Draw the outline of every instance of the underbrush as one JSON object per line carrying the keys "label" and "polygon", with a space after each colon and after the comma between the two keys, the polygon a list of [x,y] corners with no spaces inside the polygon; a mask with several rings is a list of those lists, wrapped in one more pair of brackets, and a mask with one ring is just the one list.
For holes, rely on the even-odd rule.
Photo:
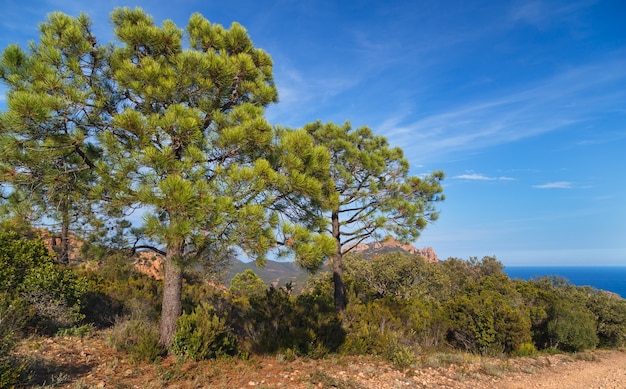
{"label": "underbrush", "polygon": [[[105,328],[109,329],[109,343],[114,350],[127,354],[134,363],[157,363],[169,352],[184,360],[231,358],[242,361],[270,355],[280,365],[301,358],[320,358],[367,355],[382,359],[397,368],[406,370],[422,367],[444,368],[451,365],[470,363],[473,357],[537,357],[554,353],[570,352],[574,359],[592,360],[594,354],[586,352],[598,348],[623,348],[626,343],[626,301],[587,287],[575,287],[563,279],[543,278],[529,281],[511,280],[503,273],[501,264],[491,257],[466,261],[452,259],[436,264],[397,254],[390,254],[372,259],[352,258],[346,261],[346,308],[341,316],[335,312],[331,274],[319,274],[299,295],[293,295],[290,287],[262,289],[260,278],[248,271],[228,291],[187,274],[183,286],[182,304],[184,312],[178,321],[178,329],[168,350],[159,341],[158,326],[163,282],[135,272],[130,258],[120,251],[102,259],[96,270],[79,270],[56,265],[41,241],[24,239],[15,234],[0,234],[0,276],[0,381],[5,388],[24,380],[28,362],[14,358],[14,343],[33,334],[84,337]],[[482,365],[483,374],[498,376],[505,366]],[[396,260],[403,265],[395,271]]]}
{"label": "underbrush", "polygon": [[116,351],[122,351],[128,353],[132,362],[157,362],[161,357],[165,355],[166,350],[160,343],[156,324],[150,323],[143,320],[133,319],[120,319],[112,329],[109,336],[110,343]]}

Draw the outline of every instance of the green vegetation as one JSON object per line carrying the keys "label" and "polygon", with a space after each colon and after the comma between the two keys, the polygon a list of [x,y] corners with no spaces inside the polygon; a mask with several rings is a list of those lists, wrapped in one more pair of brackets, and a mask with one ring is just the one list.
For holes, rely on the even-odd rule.
{"label": "green vegetation", "polygon": [[243,273],[236,274],[231,280],[230,284],[229,291],[234,297],[242,298],[244,297],[249,298],[264,295],[266,290],[266,286],[262,279],[250,269],[246,269]]}
{"label": "green vegetation", "polygon": [[[453,350],[482,355],[532,355],[544,351],[579,352],[597,347],[626,347],[626,301],[596,289],[576,287],[561,279],[509,280],[496,258],[451,259],[434,264],[419,256],[389,252],[367,260],[351,253],[352,245],[387,234],[405,242],[415,240],[430,221],[437,219],[436,203],[443,200],[440,171],[424,177],[411,176],[404,154],[368,129],[315,122],[297,130],[272,126],[264,119],[264,107],[277,100],[270,55],[254,47],[244,28],[235,23],[228,29],[210,23],[199,14],[192,15],[185,32],[168,20],[159,27],[140,9],[117,8],[111,15],[118,44],[101,45],[91,33],[89,19],[54,13],[40,27],[42,37],[25,52],[16,46],[7,47],[0,60],[0,79],[8,86],[7,111],[0,114],[0,183],[2,187],[0,237],[0,387],[11,387],[23,379],[27,366],[12,354],[17,340],[30,335],[85,336],[95,329],[110,328],[110,346],[129,354],[131,360],[156,362],[169,352],[191,360],[274,354],[280,363],[301,356],[320,358],[332,353],[377,355],[403,368],[422,363],[443,364]],[[251,269],[233,277],[228,291],[212,277],[238,251],[262,265],[271,249],[278,255],[291,254],[302,268],[315,272],[326,259],[331,271],[318,273],[298,295],[289,284],[283,288],[267,287]],[[139,272],[133,264],[142,248],[163,260],[164,280],[157,280]],[[42,239],[42,222],[53,224],[53,236],[60,235],[61,246],[48,248]],[[123,216],[136,207],[144,210],[144,224],[135,228]],[[316,371],[315,382],[350,387],[352,383],[335,381]],[[420,358],[424,351],[436,351],[440,358]],[[487,374],[500,375],[499,368],[485,365]]]}
{"label": "green vegetation", "polygon": [[83,305],[83,298],[87,290],[87,282],[85,278],[78,276],[70,269],[64,269],[54,262],[53,256],[40,239],[28,239],[21,237],[16,231],[2,231],[0,235],[0,292],[7,309],[6,320],[3,324],[9,326],[11,332],[17,332],[25,330],[54,334],[60,327],[67,327],[78,323],[85,317],[81,312]]}
{"label": "green vegetation", "polygon": [[116,350],[126,352],[133,361],[155,362],[165,354],[166,350],[160,343],[156,325],[145,320],[132,319],[128,320],[123,320],[117,323],[110,337],[110,342]]}
{"label": "green vegetation", "polygon": [[317,122],[304,127],[307,133],[311,134],[316,144],[324,146],[330,154],[330,175],[332,179],[325,182],[324,195],[321,199],[325,209],[330,210],[329,218],[330,223],[325,232],[334,240],[336,246],[332,257],[332,263],[335,309],[342,315],[345,308],[345,290],[343,278],[343,256],[348,253],[359,243],[376,237],[383,233],[392,235],[404,243],[416,240],[428,222],[436,220],[438,216],[435,207],[436,202],[444,200],[440,183],[444,176],[444,172],[436,172],[423,178],[408,175],[409,165],[400,148],[389,146],[386,138],[376,135],[367,127],[352,129],[349,123],[339,126],[332,123],[324,124]]}
{"label": "green vegetation", "polygon": [[178,320],[178,329],[174,337],[172,345],[172,349],[175,354],[187,357],[193,360],[211,359],[218,357],[237,354],[237,340],[233,333],[226,325],[225,319],[220,317],[215,313],[214,308],[206,304],[201,304],[188,314],[183,314]]}
{"label": "green vegetation", "polygon": [[[183,358],[194,360],[236,356],[247,359],[254,355],[274,354],[279,362],[302,356],[318,358],[335,353],[354,355],[376,355],[401,368],[433,363],[435,356],[454,355],[454,350],[489,356],[532,356],[542,352],[579,352],[600,347],[622,347],[626,345],[626,300],[588,287],[576,287],[562,279],[542,278],[529,281],[511,280],[503,273],[501,264],[492,257],[465,261],[453,258],[439,263],[427,262],[419,256],[389,253],[370,259],[350,255],[346,257],[346,282],[348,302],[343,316],[336,315],[331,272],[323,272],[311,278],[308,287],[299,295],[292,295],[289,288],[264,288],[250,271],[240,274],[229,290],[215,287],[190,275],[182,287],[185,313],[178,318],[177,329],[169,351]],[[0,310],[0,334],[3,340],[0,350],[0,364],[3,382],[19,382],[29,370],[26,363],[11,356],[12,347],[19,338],[32,333],[46,333],[64,336],[84,336],[98,327],[111,327],[109,338],[112,348],[128,353],[130,360],[157,362],[168,350],[160,343],[158,331],[159,305],[162,282],[138,273],[117,253],[95,270],[66,269],[56,262],[40,240],[6,232],[2,234],[4,260],[0,269],[17,292],[3,289]],[[45,316],[39,309],[40,301],[29,299],[30,290],[39,290],[41,283],[25,282],[33,268],[37,274],[53,273],[43,280],[54,279],[58,295],[66,299],[54,309],[55,316]],[[90,307],[78,301],[92,301],[98,308]],[[27,262],[32,269],[20,267]],[[115,268],[103,265],[117,263]]]}
{"label": "green vegetation", "polygon": [[76,275],[71,269],[64,269],[54,262],[54,256],[50,253],[41,239],[29,239],[22,237],[17,231],[0,231],[0,387],[9,387],[16,383],[25,372],[25,362],[12,357],[11,352],[16,340],[29,333],[54,334],[58,329],[79,323],[85,317],[81,312],[83,297],[86,291],[87,283],[85,279]]}

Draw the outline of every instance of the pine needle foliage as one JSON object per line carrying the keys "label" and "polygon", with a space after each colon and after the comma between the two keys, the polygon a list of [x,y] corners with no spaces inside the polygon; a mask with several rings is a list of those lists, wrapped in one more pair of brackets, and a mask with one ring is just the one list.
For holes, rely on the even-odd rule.
{"label": "pine needle foliage", "polygon": [[98,44],[91,32],[91,21],[84,13],[75,18],[57,12],[49,14],[47,21],[39,26],[40,34],[39,43],[32,42],[26,52],[16,45],[7,46],[0,59],[0,79],[8,86],[7,99],[8,110],[0,115],[0,180],[2,184],[5,212],[26,221],[41,225],[46,222],[52,230],[60,234],[61,241],[58,256],[62,262],[69,262],[69,233],[72,228],[76,233],[88,230],[87,225],[95,222],[91,206],[96,203],[88,201],[91,185],[95,180],[94,168],[101,151],[95,141],[95,134],[107,117],[110,109],[110,82],[107,64],[108,48]]}
{"label": "pine needle foliage", "polygon": [[[144,222],[135,232],[144,247],[165,255],[165,282],[160,335],[163,345],[170,345],[181,310],[182,272],[201,261],[215,262],[214,256],[238,251],[262,264],[270,250],[293,252],[304,267],[315,269],[334,243],[318,232],[322,221],[314,212],[328,176],[329,156],[324,146],[316,145],[306,131],[272,127],[264,117],[265,106],[279,100],[272,73],[272,59],[266,52],[254,46],[244,27],[235,22],[228,28],[211,23],[200,14],[193,14],[184,30],[168,20],[157,26],[150,15],[138,8],[117,8],[110,14],[117,43],[100,45],[91,32],[91,22],[85,14],[75,17],[53,12],[40,27],[40,41],[31,44],[27,53],[15,45],[6,48],[0,62],[0,79],[8,85],[8,111],[2,114],[0,137],[0,171],[4,202],[12,214],[21,213],[28,220],[51,220],[60,226],[64,237],[90,223],[99,227],[141,208]],[[64,244],[61,259],[67,262],[68,245]]]}
{"label": "pine needle foliage", "polygon": [[335,307],[341,313],[345,307],[345,292],[343,284],[342,257],[360,243],[367,240],[378,239],[390,235],[402,242],[406,243],[416,240],[429,222],[435,221],[439,216],[435,207],[436,203],[444,200],[443,190],[440,183],[445,174],[440,171],[421,177],[409,175],[409,164],[400,148],[390,146],[386,138],[375,134],[367,126],[353,129],[348,122],[340,126],[332,123],[315,122],[305,126],[305,130],[315,138],[316,144],[323,145],[329,150],[331,159],[330,166],[331,180],[325,188],[325,207],[331,211],[325,213],[330,222],[326,233],[336,241],[336,248],[333,257],[333,276],[335,291]]}
{"label": "pine needle foliage", "polygon": [[322,259],[324,244],[313,250],[312,242],[323,241],[309,233],[298,236],[299,230],[285,211],[301,205],[299,198],[317,198],[323,188],[317,178],[328,171],[328,154],[323,147],[315,146],[305,131],[278,130],[264,119],[264,107],[278,100],[272,74],[272,60],[266,52],[254,47],[245,29],[235,22],[229,29],[211,23],[199,14],[192,15],[185,32],[168,20],[156,27],[151,17],[139,9],[118,8],[111,14],[115,35],[122,44],[114,49],[111,59],[113,76],[121,95],[125,96],[122,108],[113,115],[112,130],[103,132],[99,139],[107,157],[99,162],[99,170],[109,172],[102,181],[100,191],[113,200],[111,207],[141,206],[145,209],[144,234],[166,253],[164,298],[160,333],[163,344],[169,344],[176,329],[176,319],[181,313],[180,293],[183,269],[212,253],[234,247],[262,264],[268,251],[282,242],[297,251],[309,267],[314,267]]}

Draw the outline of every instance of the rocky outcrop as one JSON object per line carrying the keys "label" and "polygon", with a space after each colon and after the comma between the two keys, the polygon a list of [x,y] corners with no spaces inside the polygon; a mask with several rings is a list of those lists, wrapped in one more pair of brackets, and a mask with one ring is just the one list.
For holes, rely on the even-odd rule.
{"label": "rocky outcrop", "polygon": [[164,279],[164,259],[161,255],[151,252],[142,251],[144,252],[138,252],[133,263],[134,268],[141,273],[148,275],[158,280]]}
{"label": "rocky outcrop", "polygon": [[411,244],[403,244],[391,237],[388,237],[380,241],[376,241],[368,243],[361,243],[353,247],[349,252],[360,254],[365,257],[374,257],[381,254],[396,252],[423,256],[428,262],[439,262],[438,257],[432,247],[425,247],[422,249],[417,248]]}
{"label": "rocky outcrop", "polygon": [[[159,280],[164,279],[164,268],[163,270],[164,259],[161,255],[151,252],[144,251],[138,253],[134,256],[133,265],[135,269],[141,273],[145,274]],[[73,234],[70,234],[70,251],[69,256],[70,264],[74,264],[82,262],[81,249],[85,242]],[[39,232],[48,249],[52,253],[57,253],[61,244],[60,237],[45,229],[40,229]],[[97,269],[97,264],[93,269]]]}
{"label": "rocky outcrop", "polygon": [[[60,236],[46,229],[36,229],[42,240],[46,244],[48,251],[55,255],[58,255],[61,249],[62,242]],[[80,262],[81,258],[81,250],[84,242],[74,234],[70,233],[69,236],[69,248],[68,259],[70,264]]]}

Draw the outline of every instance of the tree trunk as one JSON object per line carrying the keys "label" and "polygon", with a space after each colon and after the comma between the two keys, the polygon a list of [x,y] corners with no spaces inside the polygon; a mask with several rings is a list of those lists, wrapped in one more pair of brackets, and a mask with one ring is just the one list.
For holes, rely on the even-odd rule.
{"label": "tree trunk", "polygon": [[64,264],[70,264],[70,254],[69,231],[70,219],[69,210],[67,204],[63,204],[62,211],[61,209],[62,214],[60,244],[60,250],[58,258],[59,261]]}
{"label": "tree trunk", "polygon": [[164,289],[163,294],[161,317],[159,332],[160,343],[166,347],[170,346],[177,329],[177,320],[182,313],[182,269],[179,263],[180,258],[183,253],[182,247],[168,247],[164,265],[165,271]]}
{"label": "tree trunk", "polygon": [[334,293],[334,303],[336,312],[342,317],[346,306],[345,287],[343,281],[342,250],[341,244],[338,212],[333,211],[331,216],[332,226],[332,234],[337,242],[337,252],[333,255],[332,262]]}

